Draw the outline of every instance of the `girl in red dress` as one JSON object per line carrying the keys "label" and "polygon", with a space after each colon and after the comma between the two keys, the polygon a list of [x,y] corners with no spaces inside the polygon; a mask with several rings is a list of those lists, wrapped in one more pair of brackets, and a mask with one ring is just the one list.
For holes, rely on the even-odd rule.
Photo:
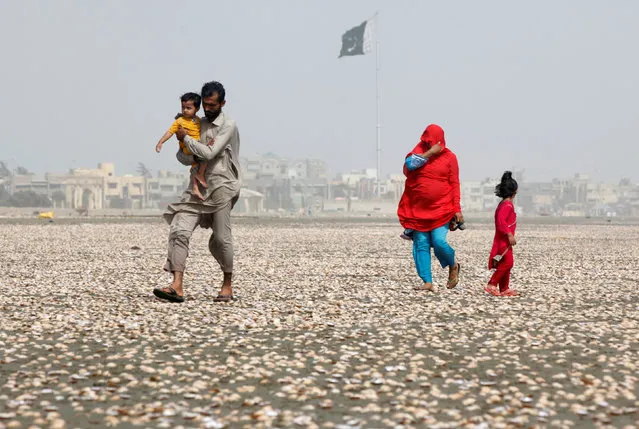
{"label": "girl in red dress", "polygon": [[517,192],[518,186],[517,182],[513,179],[511,171],[506,171],[503,175],[500,182],[495,189],[495,194],[502,199],[495,211],[495,234],[492,248],[489,259],[489,269],[496,269],[489,281],[485,289],[486,292],[495,296],[517,296],[520,294],[509,287],[510,275],[514,262],[512,246],[516,245],[515,233],[516,229],[516,215],[513,203],[513,200]]}

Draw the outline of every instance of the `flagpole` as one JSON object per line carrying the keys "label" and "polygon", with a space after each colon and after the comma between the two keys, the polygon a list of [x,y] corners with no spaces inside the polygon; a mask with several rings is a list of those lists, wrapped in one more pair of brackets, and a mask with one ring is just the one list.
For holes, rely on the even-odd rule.
{"label": "flagpole", "polygon": [[377,199],[381,198],[380,180],[381,172],[381,135],[380,112],[380,96],[379,81],[380,61],[379,22],[379,12],[376,12],[375,17],[375,30],[376,52],[375,56],[376,70],[376,116],[377,124],[376,128],[377,146],[377,176],[376,180],[377,192]]}

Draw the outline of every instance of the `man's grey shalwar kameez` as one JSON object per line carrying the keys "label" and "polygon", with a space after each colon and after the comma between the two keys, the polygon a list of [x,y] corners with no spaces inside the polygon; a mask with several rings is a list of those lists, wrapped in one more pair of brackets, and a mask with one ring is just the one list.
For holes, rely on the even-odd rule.
{"label": "man's grey shalwar kameez", "polygon": [[241,182],[239,160],[239,133],[235,122],[222,112],[212,123],[204,117],[201,121],[201,134],[199,142],[187,135],[184,139],[184,143],[194,156],[184,154],[181,149],[176,156],[183,165],[192,165],[195,157],[209,161],[205,176],[208,187],[202,194],[205,200],[199,199],[191,194],[192,182],[182,195],[179,202],[170,204],[163,216],[170,225],[167,260],[163,269],[172,272],[184,272],[188,253],[190,238],[195,228],[199,225],[204,228],[212,228],[212,233],[209,243],[209,249],[225,273],[231,273],[233,269],[233,245],[230,218],[231,210],[239,197]]}

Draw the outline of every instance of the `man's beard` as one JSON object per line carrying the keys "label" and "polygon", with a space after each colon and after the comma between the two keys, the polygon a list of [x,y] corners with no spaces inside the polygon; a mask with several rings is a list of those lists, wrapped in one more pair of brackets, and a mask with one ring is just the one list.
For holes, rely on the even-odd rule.
{"label": "man's beard", "polygon": [[218,117],[216,116],[219,116],[220,111],[213,112],[211,111],[205,111],[205,117],[210,121],[212,121]]}

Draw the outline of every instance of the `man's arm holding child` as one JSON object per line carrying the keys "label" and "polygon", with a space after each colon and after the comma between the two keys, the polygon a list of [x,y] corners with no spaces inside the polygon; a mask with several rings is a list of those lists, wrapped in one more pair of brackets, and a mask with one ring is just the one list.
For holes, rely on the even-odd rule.
{"label": "man's arm holding child", "polygon": [[237,127],[235,121],[227,120],[222,127],[222,128],[215,138],[215,144],[211,146],[202,143],[188,136],[185,131],[178,130],[176,134],[178,138],[182,137],[183,141],[188,149],[197,157],[208,161],[212,160],[220,154],[230,143],[231,138],[235,136],[237,132]]}

